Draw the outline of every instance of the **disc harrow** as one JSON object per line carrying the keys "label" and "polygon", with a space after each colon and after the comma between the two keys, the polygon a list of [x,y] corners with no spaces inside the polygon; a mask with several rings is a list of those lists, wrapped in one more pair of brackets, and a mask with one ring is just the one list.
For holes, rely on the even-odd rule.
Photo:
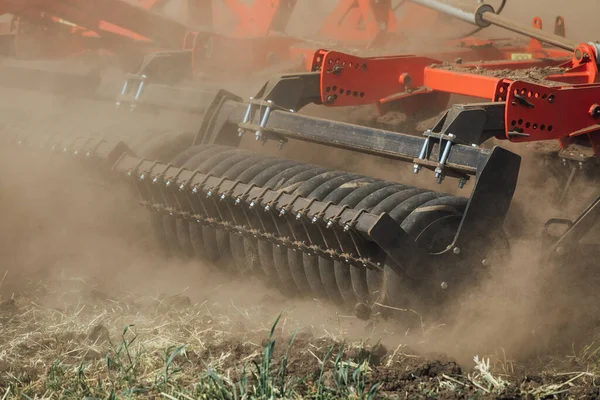
{"label": "disc harrow", "polygon": [[[238,135],[217,135],[208,143],[207,135],[195,137],[195,144],[178,152],[164,144],[176,142],[173,135],[157,135],[151,144],[145,142],[143,133],[129,139],[129,143],[148,159],[138,158],[126,143],[114,141],[119,136],[111,131],[102,137],[87,137],[75,132],[63,132],[54,136],[18,133],[9,142],[19,146],[40,147],[87,160],[101,161],[133,182],[144,206],[149,209],[159,245],[172,256],[199,260],[240,275],[260,275],[286,294],[307,295],[328,300],[345,308],[355,308],[358,316],[367,317],[375,305],[387,305],[398,308],[422,307],[442,304],[469,279],[474,279],[483,268],[473,269],[473,263],[480,265],[487,259],[494,240],[465,241],[459,238],[481,230],[483,226],[501,226],[505,210],[495,215],[480,215],[483,209],[479,203],[493,194],[487,188],[491,185],[498,187],[496,203],[508,206],[514,189],[502,184],[514,184],[514,180],[498,178],[497,173],[510,175],[518,170],[519,158],[500,148],[488,150],[456,144],[451,155],[443,156],[439,151],[444,143],[431,144],[431,160],[448,157],[450,164],[464,163],[470,166],[463,170],[478,176],[471,198],[463,197],[261,154],[233,146]],[[286,112],[299,120],[299,124],[318,133],[330,122]],[[414,142],[397,156],[416,157],[425,143],[424,139],[406,135],[398,136]],[[364,127],[374,135],[388,135],[393,133]],[[274,111],[269,126],[271,130],[281,111]],[[340,140],[339,146],[351,148],[354,144]]]}
{"label": "disc harrow", "polygon": [[[582,166],[581,158],[592,159],[600,153],[598,86],[598,44],[573,44],[555,35],[544,34],[532,36],[572,51],[572,58],[535,58],[474,64],[448,65],[439,60],[424,56],[359,57],[322,49],[314,53],[311,72],[277,75],[248,101],[221,89],[205,111],[198,133],[174,133],[172,129],[136,123],[135,113],[122,113],[129,127],[109,119],[91,135],[86,116],[81,116],[81,125],[66,130],[59,119],[36,132],[27,122],[24,129],[5,128],[2,135],[14,146],[39,148],[73,156],[101,174],[92,174],[90,179],[104,181],[107,169],[134,187],[150,217],[157,244],[168,256],[197,261],[238,277],[258,276],[288,295],[304,295],[327,300],[366,319],[375,311],[416,309],[422,315],[435,317],[487,271],[487,267],[510,250],[503,226],[517,186],[521,158],[513,152],[490,144],[492,138],[513,142],[559,140],[565,151],[572,145],[588,149],[576,159],[564,157]],[[430,184],[419,187],[255,152],[243,147],[247,140],[286,146],[288,142],[305,141],[410,164],[406,172],[431,176]],[[383,111],[392,106],[415,111],[425,104],[430,109],[446,107],[450,92],[480,98],[486,102],[452,106],[420,136],[312,117],[302,112],[308,104],[342,107],[375,104]],[[543,252],[564,256],[595,250],[581,242],[598,220],[599,198],[577,220],[549,220],[544,229]],[[550,74],[534,81],[523,74],[510,77],[500,76],[506,68],[514,72],[541,69]],[[488,6],[478,6],[474,15],[504,24]],[[451,193],[434,190],[448,178],[457,179],[459,188]],[[190,98],[180,99],[189,109],[197,109],[198,104]],[[550,234],[555,225],[567,226],[559,235]],[[132,85],[129,94],[153,89]],[[566,121],[557,111],[566,111],[574,117]]]}

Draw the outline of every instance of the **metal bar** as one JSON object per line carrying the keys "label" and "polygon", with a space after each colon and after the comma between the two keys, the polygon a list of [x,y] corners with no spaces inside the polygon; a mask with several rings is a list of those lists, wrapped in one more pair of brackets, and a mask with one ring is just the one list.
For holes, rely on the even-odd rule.
{"label": "metal bar", "polygon": [[[492,6],[488,4],[480,4],[466,3],[462,1],[452,0],[410,0],[411,2],[436,11],[443,14],[448,15],[474,25],[481,26],[482,21],[478,20],[478,15],[480,15],[484,9],[493,12],[495,11]],[[490,26],[484,23],[482,27]]]}
{"label": "metal bar", "polygon": [[541,30],[515,23],[508,19],[495,13],[494,8],[488,4],[478,4],[466,3],[460,0],[409,0],[412,2],[439,12],[451,16],[480,27],[486,27],[490,25],[494,25],[557,47],[569,51],[574,51],[577,46],[577,43],[572,42],[558,35],[545,32]]}
{"label": "metal bar", "polygon": [[[87,0],[67,0],[67,3],[72,7],[71,11],[65,14],[66,19],[76,19],[71,22],[87,27],[87,21],[83,21],[76,17],[82,15],[93,17],[97,21],[103,20],[113,24],[144,36],[161,45],[171,48],[180,48],[187,32],[194,30],[185,24],[142,8],[134,4],[128,3],[122,0],[109,0],[95,1],[91,2]],[[55,7],[49,7],[52,12]],[[90,27],[93,31],[95,27]]]}
{"label": "metal bar", "polygon": [[528,37],[539,40],[541,42],[555,46],[568,51],[573,51],[577,48],[578,44],[562,37],[558,35],[542,31],[542,30],[516,24],[510,20],[504,17],[491,12],[484,12],[481,17],[489,23]]}
{"label": "metal bar", "polygon": [[[424,144],[425,138],[373,128],[311,117],[300,114],[273,110],[263,130],[267,134],[321,144],[374,155],[411,162],[418,157]],[[449,168],[456,169],[468,174],[475,174],[479,160],[488,156],[490,150],[461,145],[454,145],[446,163]],[[232,124],[239,124],[242,119],[247,108],[245,104],[228,101],[224,104],[219,114],[228,116],[228,122]],[[240,124],[241,127],[250,130],[256,129],[253,124]],[[433,154],[430,161],[440,161]],[[229,133],[237,136],[237,131]],[[436,151],[436,145],[433,150]]]}

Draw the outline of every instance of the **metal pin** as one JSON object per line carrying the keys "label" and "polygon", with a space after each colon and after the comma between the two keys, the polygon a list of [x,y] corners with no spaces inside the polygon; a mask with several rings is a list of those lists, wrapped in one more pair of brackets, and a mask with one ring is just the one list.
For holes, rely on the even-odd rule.
{"label": "metal pin", "polygon": [[[449,139],[446,143],[443,153],[438,166],[435,171],[438,185],[439,184],[441,184],[443,180],[443,170],[442,168],[444,167],[449,156],[449,153],[451,149],[452,143]],[[447,135],[450,137],[454,137],[455,136],[451,134]]]}
{"label": "metal pin", "polygon": [[146,76],[144,75],[142,75],[143,80],[141,80],[141,81],[135,96],[135,100],[138,100],[141,95],[145,85],[145,80]]}
{"label": "metal pin", "polygon": [[129,80],[127,78],[124,83],[121,91],[121,95],[124,95],[128,87]]}
{"label": "metal pin", "polygon": [[[419,159],[424,159],[429,145],[430,137],[427,137],[425,140],[419,155]],[[421,169],[421,165],[420,165],[416,163],[414,165],[414,174],[418,174]],[[427,130],[427,132],[431,133],[431,130]]]}
{"label": "metal pin", "polygon": [[[249,100],[248,106],[245,113],[243,118],[242,123],[245,124],[249,122],[252,106],[253,97],[250,97]],[[242,128],[238,128],[238,136],[242,136],[243,135],[244,131]]]}
{"label": "metal pin", "polygon": [[459,189],[463,189],[467,182],[467,179],[465,178],[461,178],[459,181],[458,185]]}
{"label": "metal pin", "polygon": [[270,100],[267,101],[268,106],[266,107],[265,112],[260,122],[259,129],[256,133],[256,139],[257,141],[261,139],[262,137],[262,132],[261,130],[265,128],[267,122],[271,112],[271,109],[272,101]]}

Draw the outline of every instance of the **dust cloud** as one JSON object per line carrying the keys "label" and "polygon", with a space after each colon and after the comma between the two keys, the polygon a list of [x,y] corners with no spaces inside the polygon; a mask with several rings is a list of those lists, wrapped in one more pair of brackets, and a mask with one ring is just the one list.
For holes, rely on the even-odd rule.
{"label": "dust cloud", "polygon": [[[73,164],[71,160],[48,156],[33,156],[3,148],[0,157],[0,297],[5,300],[19,296],[36,283],[70,281],[85,282],[73,297],[86,296],[93,291],[113,296],[123,292],[175,295],[183,293],[196,303],[207,301],[232,303],[246,306],[257,304],[266,309],[262,323],[270,322],[281,310],[292,309],[293,325],[307,327],[316,336],[333,331],[352,339],[381,338],[392,349],[404,343],[425,352],[443,352],[466,362],[477,352],[491,352],[501,347],[514,356],[532,357],[540,351],[554,351],[555,333],[574,321],[594,323],[580,306],[580,298],[567,292],[557,296],[553,284],[564,278],[555,267],[543,265],[536,256],[540,222],[557,209],[547,203],[546,194],[552,191],[549,180],[540,185],[545,191],[537,191],[527,187],[527,182],[540,179],[529,172],[536,170],[536,166],[526,167],[510,220],[513,232],[518,232],[520,236],[507,260],[493,267],[490,278],[467,291],[446,326],[428,326],[418,331],[407,333],[406,328],[393,321],[358,321],[349,312],[342,312],[318,300],[289,298],[271,287],[260,278],[238,278],[228,273],[226,265],[213,266],[165,256],[160,250],[145,210],[136,206],[136,194],[122,184]],[[408,172],[406,166],[371,160],[357,160],[352,153],[323,148],[319,151],[290,144],[280,154],[318,164],[326,153],[332,166],[422,186],[422,182]],[[584,7],[586,15],[598,15],[600,4],[590,0],[580,7],[557,0],[510,1],[505,14],[521,22],[528,22],[534,14],[552,22],[555,13],[563,13],[567,21],[568,36],[583,40],[596,33],[580,19]],[[39,135],[47,128],[44,118],[67,119],[63,105],[51,101],[37,104],[38,111],[45,111],[39,121]],[[91,106],[78,108],[80,120],[75,129],[100,129],[87,126],[98,109]],[[12,116],[16,121],[29,118],[5,93],[1,105],[17,115]],[[302,23],[311,12],[304,10],[294,22],[296,29],[308,27]],[[575,332],[568,332],[560,338],[568,348],[574,336],[585,343]],[[161,129],[171,129],[179,122],[175,119],[164,125]],[[443,186],[444,190],[455,193],[458,189]],[[53,298],[45,298],[49,305],[53,303]],[[527,215],[527,225],[522,222]]]}

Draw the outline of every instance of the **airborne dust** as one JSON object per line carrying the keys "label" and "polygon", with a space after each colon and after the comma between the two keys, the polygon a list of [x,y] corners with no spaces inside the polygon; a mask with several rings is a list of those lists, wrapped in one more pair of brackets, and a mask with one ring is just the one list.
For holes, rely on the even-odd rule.
{"label": "airborne dust", "polygon": [[[235,339],[236,327],[244,331],[267,327],[281,312],[285,312],[285,331],[300,329],[311,337],[372,343],[379,341],[391,352],[406,345],[415,354],[454,359],[469,371],[474,355],[491,355],[532,368],[540,375],[544,369],[535,370],[544,356],[563,358],[594,342],[595,310],[585,290],[570,286],[564,272],[543,263],[536,256],[541,223],[560,211],[550,205],[548,196],[558,188],[552,178],[539,173],[540,165],[536,160],[525,160],[515,203],[507,222],[507,233],[514,236],[513,250],[500,265],[493,265],[492,275],[478,287],[468,288],[458,308],[451,311],[450,325],[427,324],[409,331],[400,324],[381,320],[364,322],[316,299],[287,298],[258,278],[240,279],[227,273],[228,265],[212,266],[164,256],[156,245],[145,210],[137,206],[135,193],[100,174],[81,171],[67,160],[59,161],[54,157],[30,157],[3,148],[0,164],[0,299],[5,305],[14,300],[19,306],[35,302],[36,307],[63,310],[83,303],[94,309],[99,298],[120,299],[129,295],[162,298],[178,295],[189,299],[190,304],[228,304],[231,340]],[[77,102],[61,103],[42,94],[27,99],[31,112],[24,112],[15,101],[13,91],[1,94],[3,106],[11,112],[10,120],[33,119],[26,126],[41,133],[52,129],[43,117],[32,118],[39,114],[64,122],[72,109],[79,114],[74,130],[118,129],[127,134],[124,128],[137,129],[136,123],[128,119],[121,125],[92,116],[107,109]],[[504,14],[526,24],[533,15],[542,16],[548,28],[558,12],[567,20],[567,34],[575,40],[593,40],[598,36],[593,17],[600,12],[600,4],[595,1],[528,0],[510,2]],[[409,165],[386,162],[341,151],[297,144],[285,147],[280,155],[316,163],[322,162],[324,154],[328,165],[405,183],[436,188],[425,178],[412,176]],[[290,28],[292,32],[307,30],[304,21],[315,11],[300,8]],[[176,117],[161,122],[158,116],[150,120],[155,129],[171,129],[181,121]],[[441,189],[457,193],[453,185],[446,183]],[[341,110],[331,110],[342,119],[348,119]],[[175,130],[189,129],[190,121],[185,121],[186,127],[176,126]],[[252,309],[252,321],[248,322],[247,309]],[[486,35],[497,36],[498,30],[490,30]],[[322,117],[328,114],[316,110]]]}

